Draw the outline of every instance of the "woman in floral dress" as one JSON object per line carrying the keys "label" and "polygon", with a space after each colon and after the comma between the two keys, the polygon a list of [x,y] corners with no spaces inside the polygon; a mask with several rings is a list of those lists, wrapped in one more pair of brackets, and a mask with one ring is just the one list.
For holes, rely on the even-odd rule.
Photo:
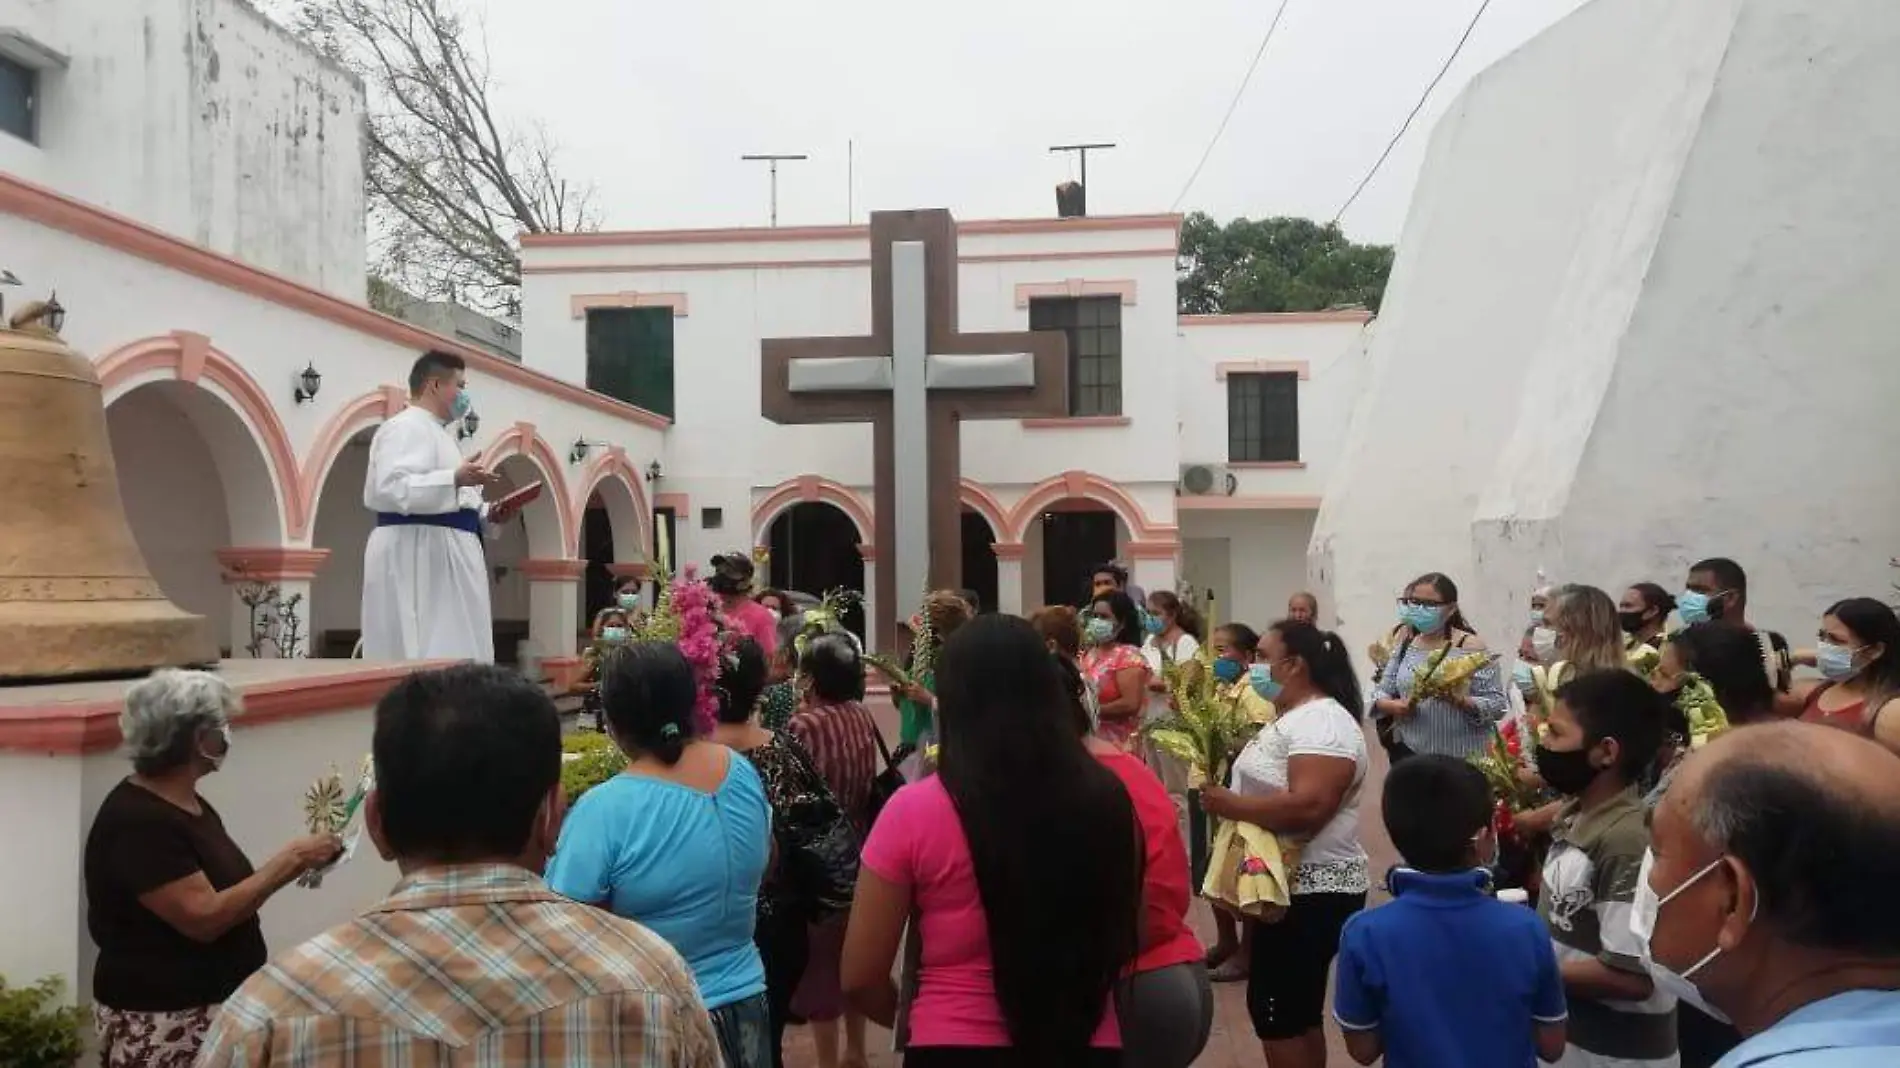
{"label": "woman in floral dress", "polygon": [[1140,650],[1144,638],[1138,610],[1130,597],[1117,589],[1096,597],[1084,626],[1084,651],[1080,666],[1097,699],[1098,737],[1125,751],[1133,751],[1146,699],[1148,678],[1152,669]]}

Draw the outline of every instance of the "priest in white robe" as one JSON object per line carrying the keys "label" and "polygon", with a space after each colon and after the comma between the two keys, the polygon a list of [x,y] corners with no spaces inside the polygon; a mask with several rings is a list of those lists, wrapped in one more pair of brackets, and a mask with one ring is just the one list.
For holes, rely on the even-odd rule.
{"label": "priest in white robe", "polygon": [[463,459],[450,425],[469,411],[465,362],[452,354],[429,352],[417,360],[410,374],[410,406],[381,425],[371,443],[363,503],[377,518],[366,547],[361,612],[363,658],[374,660],[456,659],[494,662],[489,573],[485,558],[485,528],[510,518],[502,508],[483,502],[483,488],[495,480],[477,461]]}

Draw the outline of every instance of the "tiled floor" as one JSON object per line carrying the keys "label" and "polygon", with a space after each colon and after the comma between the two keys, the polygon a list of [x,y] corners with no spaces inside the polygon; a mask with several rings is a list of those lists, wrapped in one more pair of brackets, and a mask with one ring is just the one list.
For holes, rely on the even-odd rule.
{"label": "tiled floor", "polygon": [[[1198,1068],[1235,1068],[1264,1065],[1264,1059],[1247,1017],[1243,983],[1216,984],[1216,1014],[1213,1032],[1205,1052],[1195,1063]],[[1378,815],[1380,790],[1385,770],[1385,760],[1368,730],[1368,743],[1373,754],[1373,765],[1366,784],[1361,807],[1361,837],[1372,859],[1371,869],[1377,883],[1396,858]],[[787,1064],[792,1068],[814,1068],[818,1065],[807,1028],[788,1030],[786,1041]],[[869,1039],[871,1068],[894,1068],[901,1062],[890,1050],[889,1034],[874,1029]],[[1351,1065],[1336,1029],[1329,1027],[1328,1032],[1332,1066]],[[1196,902],[1193,918],[1198,931],[1211,940],[1212,928],[1206,905]],[[1374,905],[1383,898],[1375,891]]]}

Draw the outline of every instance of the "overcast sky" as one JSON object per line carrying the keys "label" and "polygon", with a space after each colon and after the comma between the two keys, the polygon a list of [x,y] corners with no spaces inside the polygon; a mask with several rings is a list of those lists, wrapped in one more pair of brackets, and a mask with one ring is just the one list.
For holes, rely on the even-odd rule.
{"label": "overcast sky", "polygon": [[[777,0],[468,0],[485,18],[502,110],[550,126],[569,174],[597,186],[609,228],[762,225],[768,220],[765,166],[739,162],[741,153],[805,152],[812,158],[780,169],[780,223],[786,225],[844,222],[847,209],[847,141],[855,142],[855,204],[858,220],[868,208],[947,207],[963,218],[1053,215],[1052,186],[1070,176],[1071,162],[1046,150],[1061,141],[1114,141],[1121,147],[1091,157],[1090,210],[1095,214],[1169,211],[1216,126],[1273,14],[1277,0],[822,0],[800,3]],[[1226,216],[1288,214],[1330,218],[1377,155],[1460,35],[1479,0],[1290,0],[1282,25],[1229,128],[1181,207]],[[1343,223],[1356,239],[1390,241],[1398,235],[1432,123],[1472,75],[1580,5],[1584,0],[1494,0],[1466,50],[1397,151]]]}

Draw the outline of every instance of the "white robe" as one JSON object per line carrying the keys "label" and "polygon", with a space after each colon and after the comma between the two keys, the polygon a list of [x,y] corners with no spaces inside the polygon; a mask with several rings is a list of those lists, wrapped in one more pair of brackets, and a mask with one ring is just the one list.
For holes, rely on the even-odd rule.
{"label": "white robe", "polygon": [[[482,539],[461,530],[431,525],[376,526],[365,549],[361,618],[364,659],[379,660],[460,659],[492,664],[494,659],[489,577]],[[454,436],[428,411],[412,406],[384,422],[372,440],[363,503],[371,512],[425,515],[453,513],[466,507],[486,512],[479,487],[456,487],[453,476],[463,459]]]}

